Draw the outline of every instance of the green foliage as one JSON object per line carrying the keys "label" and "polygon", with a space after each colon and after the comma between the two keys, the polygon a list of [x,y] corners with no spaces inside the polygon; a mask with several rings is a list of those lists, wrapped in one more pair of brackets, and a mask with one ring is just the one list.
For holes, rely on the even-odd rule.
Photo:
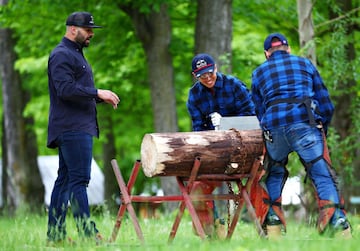
{"label": "green foliage", "polygon": [[152,12],[153,11],[157,12],[160,10],[161,4],[169,2],[165,0],[151,0],[153,1],[141,0],[134,1],[130,0],[121,0],[117,2],[119,2],[119,5],[129,5],[137,9],[142,13],[148,14]]}
{"label": "green foliage", "polygon": [[238,77],[250,87],[251,83],[251,74],[253,70],[265,60],[263,49],[263,42],[267,35],[271,33],[278,32],[282,33],[286,35],[294,51],[295,52],[298,47],[297,42],[298,41],[297,34],[297,23],[296,4],[292,3],[291,4],[286,0],[277,1],[275,5],[272,1],[264,0],[248,0],[233,4],[233,40],[232,44],[233,52],[233,60],[232,64],[233,68],[233,75]]}
{"label": "green foliage", "polygon": [[[328,88],[335,104],[335,109],[343,105],[341,102],[346,96],[350,102],[350,110],[347,111],[349,121],[351,121],[346,137],[340,137],[339,133],[333,128],[329,128],[328,139],[328,143],[330,147],[333,165],[341,175],[343,184],[351,184],[355,187],[359,187],[360,183],[354,179],[354,161],[356,157],[356,151],[359,147],[359,136],[360,126],[358,113],[360,106],[359,90],[360,84],[358,70],[360,63],[360,58],[355,56],[359,53],[359,42],[360,34],[357,32],[350,33],[350,28],[352,24],[358,22],[358,15],[345,13],[335,4],[333,0],[328,0],[329,6],[333,13],[338,15],[340,18],[335,19],[328,21],[328,16],[321,20],[319,27],[319,32],[327,31],[321,39],[316,40],[317,44],[317,56],[322,77]],[[354,46],[355,55],[351,55],[347,50],[350,46]]]}

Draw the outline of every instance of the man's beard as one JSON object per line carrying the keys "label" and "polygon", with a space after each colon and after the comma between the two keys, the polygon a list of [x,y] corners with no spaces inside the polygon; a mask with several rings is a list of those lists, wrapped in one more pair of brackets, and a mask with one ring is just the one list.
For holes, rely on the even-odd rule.
{"label": "man's beard", "polygon": [[90,38],[88,39],[84,38],[80,36],[77,36],[75,40],[76,40],[77,43],[81,45],[82,49],[84,47],[88,47],[90,43]]}

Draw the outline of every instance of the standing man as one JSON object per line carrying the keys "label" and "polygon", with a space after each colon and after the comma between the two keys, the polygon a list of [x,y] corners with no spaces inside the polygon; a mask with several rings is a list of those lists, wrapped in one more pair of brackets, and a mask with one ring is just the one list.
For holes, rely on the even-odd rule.
{"label": "standing man", "polygon": [[115,110],[120,100],[117,95],[110,90],[95,89],[92,70],[83,54],[83,48],[89,46],[91,39],[94,35],[93,28],[102,28],[94,23],[93,16],[87,12],[74,12],[66,19],[66,33],[62,40],[51,53],[48,62],[48,83],[50,99],[50,109],[48,129],[48,138],[47,147],[52,148],[58,148],[59,160],[58,176],[55,182],[52,193],[48,216],[48,224],[47,239],[49,243],[57,243],[66,240],[66,231],[65,220],[69,201],[80,237],[95,238],[96,241],[101,241],[101,236],[98,232],[94,222],[90,220],[90,213],[87,194],[87,187],[90,180],[93,142],[93,136],[99,137],[99,131],[96,113],[96,102],[108,102]]}
{"label": "standing man", "polygon": [[343,202],[337,186],[336,176],[331,164],[327,148],[325,135],[333,114],[334,107],[330,99],[328,91],[314,65],[307,59],[291,55],[288,41],[281,33],[269,34],[264,43],[264,52],[267,60],[252,73],[252,96],[255,106],[257,116],[264,134],[266,153],[264,164],[265,171],[264,182],[261,198],[265,205],[255,205],[257,213],[260,218],[265,230],[270,238],[280,235],[281,224],[285,228],[285,221],[281,205],[281,196],[283,187],[288,175],[286,167],[288,159],[288,154],[294,151],[298,154],[305,168],[307,177],[311,180],[315,188],[319,209],[318,230],[322,234],[326,229],[330,229],[332,233],[337,233],[344,238],[351,238],[350,225],[346,217]]}
{"label": "standing man", "polygon": [[[192,127],[193,131],[198,131],[213,130],[218,128],[220,124],[220,120],[222,116],[248,116],[255,115],[254,108],[250,93],[245,84],[235,77],[217,72],[217,67],[215,62],[211,56],[207,54],[197,54],[192,61],[192,74],[197,80],[190,90],[188,95],[187,108],[192,120]],[[205,201],[203,202],[196,202],[194,205],[203,227],[206,234],[210,237],[214,236],[215,229],[215,237],[222,239],[226,233],[223,228],[224,222],[219,220],[215,206],[214,201]],[[202,182],[198,181],[194,183],[193,192],[200,194],[211,194],[216,187],[220,185],[218,182]]]}

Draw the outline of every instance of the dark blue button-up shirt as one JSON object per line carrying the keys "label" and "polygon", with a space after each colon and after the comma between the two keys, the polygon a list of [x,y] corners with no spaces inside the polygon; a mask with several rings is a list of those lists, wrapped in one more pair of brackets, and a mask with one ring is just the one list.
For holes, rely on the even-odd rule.
{"label": "dark blue button-up shirt", "polygon": [[187,105],[188,111],[192,120],[192,126],[194,131],[213,130],[214,128],[208,115],[216,111],[222,116],[246,116],[255,115],[253,102],[252,102],[250,93],[245,84],[238,79],[230,75],[225,75],[217,72],[217,77],[215,85],[211,90],[203,85],[198,80],[189,91]]}
{"label": "dark blue button-up shirt", "polygon": [[94,81],[91,67],[87,62],[82,53],[82,47],[78,44],[64,37],[54,50],[50,54],[48,62],[48,84],[50,99],[50,105],[48,129],[48,139],[47,146],[51,148],[57,147],[56,142],[56,138],[64,132],[71,131],[82,131],[94,136],[98,137],[99,133],[96,115],[96,108],[97,90],[94,86]]}
{"label": "dark blue button-up shirt", "polygon": [[288,125],[299,122],[309,122],[309,117],[305,105],[301,104],[283,102],[268,106],[277,100],[282,99],[294,98],[299,99],[310,98],[313,103],[313,107],[319,111],[319,114],[312,112],[315,119],[322,122],[325,127],[330,123],[334,111],[334,107],[330,99],[328,91],[323,82],[323,81],[314,65],[308,59],[289,54],[284,51],[275,51],[266,62],[253,71],[252,78],[252,96],[255,106],[257,116],[263,129],[271,129],[275,127]]}

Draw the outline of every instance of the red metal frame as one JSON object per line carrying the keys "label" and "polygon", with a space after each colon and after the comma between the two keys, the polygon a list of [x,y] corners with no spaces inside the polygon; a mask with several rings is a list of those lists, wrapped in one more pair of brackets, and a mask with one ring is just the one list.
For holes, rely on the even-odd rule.
{"label": "red metal frame", "polygon": [[[191,173],[189,177],[176,177],[179,188],[182,195],[147,196],[135,195],[131,195],[131,191],[134,185],[142,163],[139,160],[135,162],[127,186],[125,183],[116,160],[111,161],[112,167],[116,177],[121,193],[121,204],[119,208],[112,234],[110,238],[110,243],[115,241],[120,228],[125,211],[127,210],[133,223],[137,236],[143,245],[144,239],[142,231],[134,209],[131,202],[163,202],[180,201],[179,210],[175,218],[169,237],[168,242],[172,242],[175,236],[185,209],[187,208],[191,217],[196,231],[200,238],[205,239],[206,235],[193,205],[192,201],[217,200],[232,200],[237,201],[238,205],[229,226],[227,234],[227,239],[231,238],[241,214],[241,210],[245,204],[248,213],[254,222],[258,233],[262,237],[266,236],[257,217],[254,209],[249,198],[249,192],[251,185],[260,166],[260,159],[255,159],[249,174],[235,174],[231,175],[219,174],[198,174],[201,163],[200,158],[196,156]],[[231,181],[237,184],[239,191],[237,194],[223,194],[195,195],[191,194],[193,183],[197,180],[209,180],[226,182]],[[242,181],[246,182],[244,185]]]}

